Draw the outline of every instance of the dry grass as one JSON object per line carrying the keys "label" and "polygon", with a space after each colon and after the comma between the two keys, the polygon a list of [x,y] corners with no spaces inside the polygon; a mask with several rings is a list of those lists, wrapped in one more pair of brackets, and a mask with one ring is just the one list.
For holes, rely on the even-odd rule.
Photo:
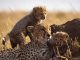
{"label": "dry grass", "polygon": [[[28,14],[27,12],[23,11],[7,12],[2,11],[1,13],[0,11],[0,42],[3,35],[4,37],[13,27],[16,23],[18,21],[24,16]],[[66,22],[73,19],[74,18],[79,18],[80,16],[80,12],[48,12],[47,18],[45,22],[44,23],[45,26],[48,26],[52,24],[58,24],[58,25]],[[27,40],[29,39],[28,37]],[[27,42],[29,42],[28,40]],[[0,43],[1,45],[1,41]],[[0,47],[1,47],[1,46],[0,45]]]}
{"label": "dry grass", "polygon": [[[0,12],[0,36],[2,31],[4,35],[9,32],[16,23],[18,21],[24,16],[28,14],[27,12],[21,11],[17,11],[13,12]],[[44,25],[48,24],[47,25],[55,24],[59,24],[66,23],[64,22],[74,19],[72,18],[76,18],[80,17],[80,13],[78,12],[72,12],[74,13],[70,12],[48,12],[47,18]]]}

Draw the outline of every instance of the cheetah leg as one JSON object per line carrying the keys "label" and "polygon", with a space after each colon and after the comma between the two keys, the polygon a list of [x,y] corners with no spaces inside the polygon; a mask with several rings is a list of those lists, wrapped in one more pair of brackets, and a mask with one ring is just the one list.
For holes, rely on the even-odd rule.
{"label": "cheetah leg", "polygon": [[25,44],[25,42],[26,38],[23,32],[22,31],[18,37],[19,41],[18,39],[18,43],[21,49]]}
{"label": "cheetah leg", "polygon": [[54,46],[53,49],[55,53],[56,56],[60,56],[59,49],[58,51],[58,46]]}

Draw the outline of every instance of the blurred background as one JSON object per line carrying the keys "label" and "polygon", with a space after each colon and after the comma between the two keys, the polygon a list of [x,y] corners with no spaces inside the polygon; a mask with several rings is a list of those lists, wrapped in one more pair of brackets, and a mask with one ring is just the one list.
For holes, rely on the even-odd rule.
{"label": "blurred background", "polygon": [[52,24],[59,24],[57,25],[62,24],[66,22],[75,18],[79,18],[80,16],[80,0],[0,0],[0,36],[5,36],[13,27],[18,21],[26,15],[30,13],[30,11],[34,8],[32,7],[39,6],[46,6],[46,7],[48,11],[47,18],[45,22],[44,21],[44,25],[48,26]]}

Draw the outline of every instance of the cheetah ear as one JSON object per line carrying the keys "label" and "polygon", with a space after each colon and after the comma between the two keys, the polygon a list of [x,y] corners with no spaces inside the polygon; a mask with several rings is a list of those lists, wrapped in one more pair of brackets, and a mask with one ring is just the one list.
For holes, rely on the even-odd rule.
{"label": "cheetah ear", "polygon": [[34,27],[32,26],[28,26],[27,29],[29,32],[32,32]]}
{"label": "cheetah ear", "polygon": [[34,7],[33,10],[34,14],[35,12],[36,14],[38,7]]}
{"label": "cheetah ear", "polygon": [[53,32],[52,37],[54,37],[56,33],[54,33]]}

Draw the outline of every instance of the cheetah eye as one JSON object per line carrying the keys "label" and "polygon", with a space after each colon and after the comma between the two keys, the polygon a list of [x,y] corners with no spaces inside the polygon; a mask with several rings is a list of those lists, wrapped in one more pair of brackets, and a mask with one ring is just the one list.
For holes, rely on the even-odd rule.
{"label": "cheetah eye", "polygon": [[61,38],[60,40],[62,40]]}

